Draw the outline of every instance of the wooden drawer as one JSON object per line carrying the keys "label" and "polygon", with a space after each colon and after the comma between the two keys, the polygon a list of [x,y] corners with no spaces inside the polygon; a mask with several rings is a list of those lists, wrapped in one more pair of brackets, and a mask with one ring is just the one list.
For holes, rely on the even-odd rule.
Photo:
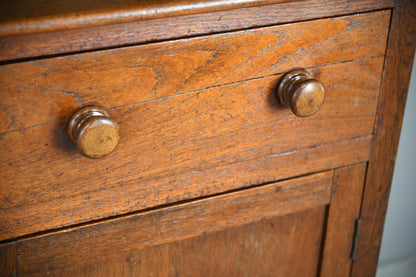
{"label": "wooden drawer", "polygon": [[[368,160],[383,66],[390,11],[372,13],[286,25],[220,35],[62,57],[1,66],[1,98],[3,130],[0,145],[3,150],[0,155],[1,179],[1,240],[40,231],[155,207],[333,168]],[[65,136],[66,120],[78,106],[89,102],[97,102],[109,108],[121,128],[121,143],[113,155],[101,160],[90,160],[80,155]],[[276,85],[282,73],[294,67],[307,67],[312,74],[323,83],[327,91],[325,103],[318,113],[308,118],[297,118],[277,101],[275,94]]]}
{"label": "wooden drawer", "polygon": [[281,73],[296,67],[316,67],[348,61],[384,56],[390,18],[390,10],[372,13],[312,21],[190,39],[74,55],[0,66],[1,120],[0,132],[5,133],[69,118],[80,105],[92,102],[97,102],[109,109],[201,90],[208,88]]}

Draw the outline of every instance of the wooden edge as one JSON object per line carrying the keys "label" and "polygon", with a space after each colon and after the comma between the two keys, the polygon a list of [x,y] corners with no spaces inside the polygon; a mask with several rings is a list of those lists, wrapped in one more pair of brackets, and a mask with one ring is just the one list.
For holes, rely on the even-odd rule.
{"label": "wooden edge", "polygon": [[372,1],[374,0],[337,1],[307,0],[307,1],[283,3],[277,4],[201,14],[197,14],[167,18],[163,18],[99,26],[88,25],[88,28],[82,28],[59,30],[48,30],[48,32],[41,32],[16,35],[12,33],[0,32],[0,61],[4,61],[68,53],[74,53],[136,44],[180,38],[238,30],[313,19],[391,8],[393,4],[392,0]]}
{"label": "wooden edge", "polygon": [[[206,1],[196,0],[180,1],[137,1],[132,5],[121,1],[118,6],[114,5],[106,5],[108,1],[103,4],[98,1],[92,2],[92,5],[85,5],[79,4],[83,1],[73,1],[73,4],[67,8],[68,10],[61,13],[52,14],[45,9],[56,11],[57,7],[48,7],[48,5],[26,6],[20,7],[21,11],[16,15],[6,15],[12,20],[0,22],[0,36],[20,35],[31,33],[46,32],[77,28],[81,28],[146,20],[150,19],[171,17],[210,12],[278,3],[291,1],[289,0],[235,0],[231,1],[221,0],[210,0]],[[57,0],[56,5],[61,4]],[[6,11],[9,6],[5,5]],[[49,2],[50,5],[55,2]],[[31,9],[39,9],[34,11]]]}
{"label": "wooden edge", "polygon": [[[336,168],[367,161],[369,156],[371,136],[367,136],[340,142],[292,151],[275,155],[266,155],[256,159],[217,167],[202,171],[192,171],[176,176],[176,181],[188,186],[194,183],[201,183],[201,186],[215,188],[215,193],[225,193],[230,190],[241,189],[268,182],[282,180],[315,172]],[[7,239],[14,238],[45,231],[45,225],[50,232],[70,225],[62,223],[58,225],[46,225],[45,219],[53,217],[58,213],[73,225],[82,224],[91,219],[91,214],[96,213],[99,208],[101,219],[115,214],[110,211],[104,211],[99,207],[90,210],[89,218],[85,218],[85,210],[74,212],[73,203],[85,198],[82,194],[67,205],[61,205],[55,209],[43,210],[41,214],[32,213],[28,214],[25,209],[14,211],[13,217],[3,222],[4,226],[8,224],[14,224],[15,220],[22,220],[30,223],[18,228],[14,228],[0,234],[0,239]],[[164,199],[160,199],[151,202],[152,206],[144,206],[136,207],[137,211],[152,208],[157,208],[165,204]],[[162,187],[164,183],[171,181],[170,177],[166,179],[149,180],[148,185],[152,187]],[[102,201],[103,195],[94,192],[90,197],[89,201]],[[194,194],[181,198],[182,201],[204,196]],[[28,207],[34,211],[41,210],[42,203]],[[127,209],[118,211],[120,215],[132,211]],[[117,193],[118,188],[114,188],[114,190],[106,193]],[[225,176],[228,178],[218,178],[218,176]],[[131,195],[138,192],[130,191]]]}
{"label": "wooden edge", "polygon": [[210,232],[222,230],[231,227],[258,221],[265,218],[298,212],[303,210],[328,204],[330,199],[333,175],[333,171],[327,171],[295,179],[289,180],[235,192],[139,214],[51,234],[18,242],[19,268],[19,273],[29,274],[34,273],[44,273],[50,270],[72,266],[74,263],[78,265],[91,261],[95,261],[109,256],[120,255],[129,251],[147,246],[180,240]]}
{"label": "wooden edge", "polygon": [[17,259],[16,244],[15,242],[11,242],[9,243],[1,244],[0,247],[0,276],[5,276],[3,277],[12,276],[17,276]]}
{"label": "wooden edge", "polygon": [[350,258],[351,250],[354,240],[355,222],[359,215],[361,200],[363,189],[366,170],[366,163],[362,163],[357,165],[336,169],[335,172],[333,188],[332,192],[331,203],[329,207],[326,232],[322,260],[320,276],[324,277],[326,276],[330,277],[335,276],[339,277],[344,276],[349,276],[352,262]]}
{"label": "wooden edge", "polygon": [[396,5],[392,15],[391,31],[389,37],[383,78],[381,86],[381,92],[374,136],[371,151],[361,211],[361,228],[356,258],[352,268],[352,276],[375,276],[377,264],[390,188],[403,117],[416,44],[416,0],[404,0],[396,1]]}

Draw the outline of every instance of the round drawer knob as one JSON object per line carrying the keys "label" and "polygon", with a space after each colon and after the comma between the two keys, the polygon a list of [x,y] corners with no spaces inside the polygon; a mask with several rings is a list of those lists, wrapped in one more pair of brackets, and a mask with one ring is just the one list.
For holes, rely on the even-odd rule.
{"label": "round drawer knob", "polygon": [[80,108],[71,118],[68,123],[68,135],[72,142],[74,142],[81,153],[87,157],[92,158],[101,158],[106,156],[115,150],[119,142],[119,126],[110,116],[108,112],[103,107],[96,105],[91,105]]}
{"label": "round drawer knob", "polygon": [[311,116],[318,111],[324,102],[325,94],[325,90],[321,82],[312,78],[308,72],[303,69],[295,69],[285,74],[280,81],[277,89],[277,93],[281,103],[290,107],[292,111],[296,116],[303,117]]}

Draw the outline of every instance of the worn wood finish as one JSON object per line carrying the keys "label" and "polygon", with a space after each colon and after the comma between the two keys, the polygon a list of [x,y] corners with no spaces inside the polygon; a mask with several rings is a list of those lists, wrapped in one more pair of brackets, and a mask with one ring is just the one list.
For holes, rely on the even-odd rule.
{"label": "worn wood finish", "polygon": [[370,276],[375,275],[386,210],[398,144],[412,66],[416,45],[416,2],[411,0],[397,1],[392,20],[391,32],[389,39],[379,105],[374,137],[365,188],[361,214],[361,229],[357,255],[352,271],[353,276]]}
{"label": "worn wood finish", "polygon": [[155,271],[162,276],[189,276],[193,275],[214,276],[279,276],[283,277],[316,276],[319,263],[319,252],[322,239],[322,231],[325,215],[325,207],[322,206],[296,213],[264,220],[244,226],[210,234],[204,234],[198,237],[175,243],[144,249],[138,253],[144,262],[140,266],[140,271],[145,275],[149,275]]}
{"label": "worn wood finish", "polygon": [[[330,202],[333,172],[329,171],[300,178],[267,185],[179,205],[108,221],[92,225],[24,240],[18,242],[18,257],[19,275],[32,274],[44,274],[49,271],[76,266],[81,267],[100,260],[109,256],[116,256],[126,254],[133,250],[147,246],[180,240],[240,225],[257,221],[263,218],[293,213],[315,207],[324,206]],[[314,220],[323,221],[321,209],[319,218],[314,217]],[[316,225],[318,231],[311,233],[320,234],[323,229]],[[302,233],[310,231],[302,226]],[[314,245],[315,253],[320,245]],[[315,243],[320,241],[312,239]]]}
{"label": "worn wood finish", "polygon": [[352,263],[351,256],[352,248],[354,237],[356,219],[359,217],[360,207],[366,170],[366,164],[360,164],[335,170],[335,175],[331,203],[329,207],[325,239],[320,276],[323,277],[330,277],[335,276],[339,277],[346,276],[350,276],[350,271]]}
{"label": "worn wood finish", "polygon": [[[0,133],[7,132],[69,118],[81,104],[96,102],[107,108],[111,108],[133,104],[220,85],[284,72],[294,67],[320,66],[339,62],[380,56],[384,55],[390,15],[389,10],[375,13],[299,23],[220,35],[113,50],[0,66],[0,120]],[[20,105],[15,105],[18,98]]]}
{"label": "worn wood finish", "polygon": [[[199,236],[170,243],[136,249],[118,256],[108,256],[87,264],[55,269],[47,272],[52,276],[210,276],[280,276],[284,277],[315,276],[319,262],[319,250],[322,238],[322,230],[325,214],[325,207],[320,206],[315,208],[292,214],[265,219],[257,222],[210,233],[203,233]],[[45,274],[27,274],[31,276],[43,275]],[[19,276],[27,276],[20,272]]]}
{"label": "worn wood finish", "polygon": [[[114,117],[120,126],[122,139],[116,152],[102,160],[91,161],[84,158],[69,144],[64,131],[64,123],[55,123],[6,134],[0,142],[1,148],[5,150],[0,153],[1,179],[0,194],[3,198],[1,216],[2,239],[41,230],[146,208],[260,183],[291,176],[274,167],[297,156],[296,150],[331,144],[372,134],[383,58],[371,59],[328,66],[310,70],[327,86],[327,96],[325,104],[312,118],[296,118],[289,109],[279,106],[275,94],[276,76],[223,86],[113,110]],[[358,162],[366,159],[367,150],[358,147],[362,153],[353,152],[339,159],[335,164],[343,163],[350,158]],[[306,170],[309,164],[285,164],[284,169],[295,168],[293,177]],[[257,165],[265,156],[274,157],[273,163],[262,168]],[[322,164],[332,165],[327,159],[335,152],[323,154]]]}
{"label": "worn wood finish", "polygon": [[257,6],[282,2],[288,2],[289,0],[202,0],[148,0],[144,1],[126,0],[91,0],[87,1],[77,0],[62,0],[58,2],[49,0],[40,0],[36,1],[24,0],[4,0],[0,2],[0,36],[11,35],[20,35],[28,33],[46,32],[85,27],[90,27],[159,18],[170,17],[240,8],[244,7]]}
{"label": "worn wood finish", "polygon": [[[9,211],[2,217],[9,219],[2,224],[4,238],[22,235],[56,227],[73,224],[93,219],[114,215],[114,210],[120,213],[151,206],[173,203],[183,200],[225,191],[234,187],[246,187],[251,184],[262,183],[268,180],[275,180],[347,165],[368,160],[371,137],[304,149],[278,155],[269,155],[253,160],[203,171],[194,171],[176,176],[174,180],[168,178],[148,183],[139,190],[137,186],[121,184],[103,191],[94,191],[73,195],[72,199],[62,198],[53,200],[53,205],[47,205],[43,202],[27,206],[18,207]],[[156,198],[150,196],[156,193]],[[142,196],[148,194],[147,198]],[[124,198],[119,195],[129,197]]]}
{"label": "worn wood finish", "polygon": [[[12,5],[26,4],[24,8],[0,17],[0,178],[0,275],[118,275],[130,273],[152,275],[154,266],[160,268],[160,274],[175,275],[198,274],[201,267],[208,268],[205,275],[236,275],[253,274],[275,275],[374,276],[412,59],[416,42],[416,3],[411,0],[397,0],[393,8],[393,0],[276,1],[250,0],[223,1],[175,0],[146,1],[120,0],[116,9],[111,1],[62,1],[37,9],[29,8],[46,2],[20,0]],[[119,150],[103,160],[92,161],[80,156],[64,134],[66,121],[79,106],[97,101],[108,108],[122,128],[122,139]],[[325,103],[313,117],[298,119],[276,101],[275,88],[281,74],[296,67],[305,67],[323,83],[328,93]],[[357,215],[366,162],[368,166],[361,209],[361,227],[356,257],[350,269],[351,220]],[[283,241],[270,241],[270,233]],[[277,183],[281,179],[310,175]]]}
{"label": "worn wood finish", "polygon": [[[183,16],[132,22],[128,23],[84,28],[13,36],[0,37],[0,60],[8,60],[89,50],[141,43],[146,42],[222,32],[291,22],[309,20],[317,18],[336,16],[389,8],[393,6],[393,0],[381,0],[377,1],[369,0],[339,0],[333,1],[311,0],[293,1],[285,3],[264,6],[218,12]],[[32,4],[38,1],[31,1]]]}
{"label": "worn wood finish", "polygon": [[15,242],[8,242],[10,243],[1,244],[0,247],[0,276],[9,277],[17,276],[17,257],[16,246]]}

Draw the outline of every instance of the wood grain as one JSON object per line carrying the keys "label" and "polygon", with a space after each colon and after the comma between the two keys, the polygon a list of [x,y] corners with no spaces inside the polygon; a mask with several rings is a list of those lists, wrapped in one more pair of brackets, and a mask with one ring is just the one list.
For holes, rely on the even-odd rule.
{"label": "wood grain", "polygon": [[[44,202],[31,205],[18,207],[9,210],[2,215],[4,222],[2,226],[4,238],[19,236],[35,232],[105,217],[145,208],[193,198],[218,192],[224,192],[228,189],[246,187],[252,184],[265,182],[265,180],[275,180],[348,165],[368,160],[371,138],[369,137],[329,145],[325,145],[308,149],[303,149],[280,155],[267,155],[259,159],[239,163],[209,170],[194,171],[176,176],[174,180],[168,178],[147,183],[139,189],[133,185],[117,186],[102,192],[93,191],[74,195],[70,198],[60,198],[52,200],[52,206]],[[177,185],[181,190],[175,191]],[[146,193],[151,196],[143,198]],[[141,203],[135,199],[143,199]],[[154,197],[152,193],[157,193]]]}
{"label": "wood grain", "polygon": [[0,244],[0,276],[7,277],[11,276],[9,277],[17,276],[17,260],[16,243],[14,242],[10,242],[8,243]]}
{"label": "wood grain", "polygon": [[0,36],[9,35],[19,35],[29,33],[46,32],[84,27],[88,27],[158,18],[172,17],[190,14],[202,13],[277,3],[282,2],[287,2],[290,0],[235,0],[231,1],[227,0],[148,0],[144,1],[124,0],[91,0],[87,1],[77,0],[62,0],[58,2],[47,0],[29,1],[31,0],[5,0],[0,2]]}
{"label": "wood grain", "polygon": [[356,259],[353,263],[352,276],[371,276],[375,275],[383,229],[384,221],[398,144],[410,77],[416,45],[416,2],[411,0],[406,1],[396,1],[396,5],[392,19],[391,33],[389,37],[386,59],[376,124],[364,194],[364,198],[361,211],[361,232]]}
{"label": "wood grain", "polygon": [[257,222],[210,233],[204,233],[197,237],[169,243],[132,250],[125,254],[105,258],[83,265],[73,265],[68,268],[61,268],[46,272],[52,276],[206,276],[280,276],[285,277],[316,276],[317,268],[319,261],[319,248],[322,238],[322,229],[325,213],[325,207],[321,206],[297,213],[265,219]]}
{"label": "wood grain", "polygon": [[[14,36],[0,37],[0,61],[59,54],[63,53],[76,52],[103,48],[116,47],[154,41],[188,37],[205,34],[210,34],[292,22],[309,20],[318,18],[338,16],[384,9],[393,7],[393,0],[339,0],[333,1],[311,0],[295,1],[270,5],[208,13],[155,19],[110,25],[54,31]],[[32,4],[38,1],[31,1]]]}
{"label": "wood grain", "polygon": [[[0,45],[0,77],[0,179],[0,240],[43,232],[0,245],[0,275],[49,274],[78,276],[82,274],[119,275],[126,269],[150,275],[154,266],[161,266],[161,273],[184,272],[174,264],[185,264],[177,251],[188,253],[189,262],[198,265],[197,244],[208,243],[211,247],[202,250],[203,255],[209,255],[207,262],[215,263],[221,239],[239,242],[248,234],[250,243],[236,247],[237,251],[252,249],[243,260],[247,268],[256,265],[255,257],[262,257],[262,233],[257,228],[272,232],[268,227],[273,221],[287,244],[278,243],[272,250],[274,255],[296,251],[277,270],[296,269],[296,275],[316,275],[317,249],[321,246],[325,207],[330,196],[329,187],[314,193],[320,185],[304,186],[256,185],[369,160],[361,212],[362,223],[357,255],[351,271],[351,276],[371,276],[375,274],[379,247],[415,45],[416,5],[412,0],[396,1],[390,25],[390,10],[393,0],[324,1],[320,0],[294,1],[249,8],[244,5],[262,5],[265,1],[236,0],[238,9],[228,11],[224,0],[210,10],[207,3],[200,8],[167,12],[161,7],[159,15],[144,17],[137,13],[131,16],[124,11],[137,11],[137,6],[106,7],[93,0],[88,2],[77,19],[74,8],[54,10],[53,6],[29,11],[37,18],[25,22],[7,18]],[[128,132],[124,134],[121,151],[93,165],[77,155],[63,133],[65,121],[78,106],[94,101],[109,107]],[[329,81],[330,95],[322,110],[309,120],[299,122],[275,101],[273,87],[280,73],[299,66],[312,68],[320,79]],[[357,202],[358,189],[343,181],[359,182],[362,166],[336,170],[341,175],[336,179],[346,197],[333,193],[323,254],[322,275],[342,270],[345,275],[351,262],[345,258],[347,243],[340,236],[351,232],[350,223],[339,233],[333,230],[346,223],[337,214],[347,206],[340,198]],[[241,32],[145,45],[55,58],[42,56],[122,46],[236,30]],[[230,247],[217,258],[225,264],[224,275],[232,275]],[[250,28],[312,19],[313,21],[252,30]],[[391,26],[382,83],[380,79],[389,26]],[[54,232],[44,231],[78,223],[84,224]],[[312,256],[303,256],[305,263],[300,266],[305,249],[312,249]],[[352,218],[356,212],[356,205],[344,213]],[[211,212],[212,220],[197,222],[206,216],[205,211]],[[276,200],[284,191],[283,207]],[[264,259],[259,261],[267,271],[269,263]],[[314,19],[353,14],[342,18]],[[142,94],[130,88],[144,87]],[[177,206],[168,206],[178,201],[187,201]],[[302,179],[283,182],[291,185]],[[105,17],[118,11],[118,17]],[[142,223],[148,232],[142,236]],[[299,213],[279,216],[300,209]],[[115,214],[117,219],[103,220]],[[264,220],[265,215],[279,217]],[[333,76],[326,72],[335,68]],[[200,2],[184,0],[189,4]],[[32,61],[13,60],[27,58]],[[100,222],[85,223],[96,219]],[[151,256],[154,260],[142,259]]]}
{"label": "wood grain", "polygon": [[383,57],[313,69],[312,73],[326,85],[327,91],[326,101],[319,112],[308,118],[296,118],[288,108],[284,108],[277,103],[274,89],[276,77],[264,78],[182,95],[113,110],[115,120],[120,124],[121,141],[117,150],[105,159],[92,162],[79,154],[66,137],[64,123],[55,123],[6,134],[2,138],[0,145],[3,150],[0,154],[1,179],[0,192],[2,198],[0,211],[2,239],[19,236],[33,232],[175,202],[246,186],[277,180],[348,162],[358,162],[367,160],[368,148],[367,139],[337,144],[339,142],[372,135]]}
{"label": "wood grain", "polygon": [[108,109],[153,100],[206,88],[284,72],[295,67],[313,67],[351,60],[375,57],[384,55],[390,15],[389,11],[306,22],[192,39],[146,45],[15,64],[0,66],[0,116],[1,120],[0,133],[12,131],[69,118],[80,105],[92,102],[99,103]]}
{"label": "wood grain", "polygon": [[335,276],[339,277],[346,276],[350,276],[350,272],[352,263],[351,256],[355,227],[355,222],[359,215],[365,176],[366,172],[366,163],[352,166],[335,170],[334,185],[328,215],[323,255],[321,263],[321,269],[320,276],[326,276],[330,277]]}
{"label": "wood grain", "polygon": [[[258,221],[264,218],[293,213],[316,207],[321,207],[329,203],[331,192],[333,172],[329,171],[291,180],[218,196],[185,204],[170,207],[91,225],[20,241],[18,247],[18,257],[19,275],[31,274],[44,274],[48,271],[69,267],[86,265],[110,256],[124,255],[133,250],[147,246],[176,241],[244,224]],[[313,252],[319,252],[319,240],[311,239],[316,243]],[[316,226],[317,231],[312,233],[318,234],[322,233],[322,228]],[[319,220],[322,226],[323,216],[321,208]],[[303,232],[308,230],[307,226],[302,226]],[[315,254],[315,266],[318,259]]]}

